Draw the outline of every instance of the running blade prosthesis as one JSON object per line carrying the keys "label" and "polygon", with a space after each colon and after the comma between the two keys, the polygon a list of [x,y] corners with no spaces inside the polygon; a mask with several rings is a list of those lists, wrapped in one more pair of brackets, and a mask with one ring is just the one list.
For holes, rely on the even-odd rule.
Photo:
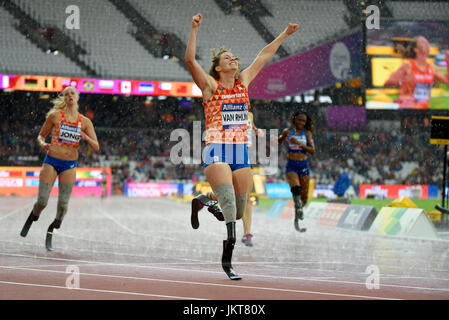
{"label": "running blade prosthesis", "polygon": [[224,221],[224,218],[222,213],[217,204],[217,201],[212,200],[206,196],[204,195],[198,195],[192,200],[191,207],[191,224],[193,229],[198,229],[199,226],[198,213],[204,206],[208,206],[208,211],[212,213],[219,221]]}
{"label": "running blade prosthesis", "polygon": [[48,251],[52,251],[53,250],[52,245],[52,241],[53,231],[56,227],[58,230],[61,224],[62,223],[57,220],[54,220],[50,225],[47,231],[46,236],[46,240],[45,242],[46,248]]}
{"label": "running blade prosthesis", "polygon": [[298,219],[295,218],[294,223],[295,228],[298,232],[302,232],[301,233],[306,231],[308,229],[304,228],[301,228],[299,225]]}
{"label": "running blade prosthesis", "polygon": [[234,247],[235,241],[223,240],[223,248],[222,263],[222,267],[224,271],[231,280],[240,280],[242,279],[235,271],[232,266],[231,262],[232,258],[232,254]]}
{"label": "running blade prosthesis", "polygon": [[299,220],[303,220],[303,209],[300,205],[298,208],[295,204],[295,214],[294,225],[296,230],[301,233],[306,231],[307,229],[305,228],[301,228],[299,225]]}
{"label": "running blade prosthesis", "polygon": [[22,229],[20,234],[22,237],[26,237],[29,230],[31,226],[34,221],[37,221],[38,218],[33,215],[33,211],[32,210],[28,217]]}

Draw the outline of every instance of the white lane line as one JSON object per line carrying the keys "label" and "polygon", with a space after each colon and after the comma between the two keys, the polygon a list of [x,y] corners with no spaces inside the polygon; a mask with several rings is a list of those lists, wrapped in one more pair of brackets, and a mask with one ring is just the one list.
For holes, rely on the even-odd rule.
{"label": "white lane line", "polygon": [[[264,278],[288,280],[314,281],[319,282],[325,282],[335,284],[348,284],[366,287],[366,282],[357,282],[353,281],[321,279],[317,278],[299,277],[277,276],[272,275],[250,274],[244,274],[240,273],[241,276],[259,278]],[[222,274],[222,272],[206,270],[200,270],[177,268],[172,268],[164,266],[151,266],[145,265],[123,264],[103,262],[105,266],[115,266],[132,267],[146,269],[157,269],[166,271],[171,270],[177,272],[191,272],[215,274]],[[407,286],[381,283],[381,287],[399,288],[420,290],[437,291],[449,292],[449,288],[433,288],[414,286]],[[89,266],[90,263],[97,264],[101,262],[72,259],[55,258],[32,256],[34,258],[51,260],[64,261],[74,261],[76,262],[89,263],[85,266]],[[6,254],[0,253],[0,255],[23,256],[18,254]]]}
{"label": "white lane line", "polygon": [[[361,267],[365,267],[371,264],[375,264],[375,262],[363,263],[365,264],[357,263],[352,263],[348,261],[343,262],[337,261],[338,262],[326,261],[290,261],[282,262],[283,265],[279,266],[280,262],[274,261],[256,261],[252,262],[234,261],[234,265],[255,264],[262,264],[269,267],[273,264],[273,268],[293,269],[297,270],[299,269],[307,271],[310,270],[338,274],[352,274],[361,275],[361,272],[353,272],[344,270],[320,269],[313,268],[297,267],[299,265],[315,264],[326,265],[337,265],[346,264]],[[86,252],[94,254],[110,254],[115,256],[148,257],[147,255],[143,254],[127,253],[115,251],[87,249],[74,248],[70,251]],[[449,281],[449,278],[434,278],[406,275],[399,275],[392,273],[394,274],[381,274],[383,278],[410,279],[424,279]],[[106,241],[90,240],[80,237],[69,235],[65,233],[61,233],[56,230],[54,232],[59,236],[69,238],[85,240],[91,242],[107,243]],[[216,264],[216,261],[206,262],[202,260],[184,258],[179,260],[192,261],[192,264]],[[449,273],[449,270],[445,269],[426,269],[422,268],[419,270],[424,273],[432,272]],[[400,272],[404,267],[388,265],[384,265],[385,268],[399,269]],[[0,239],[0,242],[3,242],[16,244],[16,241]],[[168,263],[162,262],[159,264],[185,264],[183,263]],[[291,264],[296,265],[293,267],[288,267],[287,264]],[[62,248],[54,247],[57,249],[64,249]],[[329,278],[336,278],[334,277],[326,277]],[[154,246],[150,248],[156,248]]]}
{"label": "white lane line", "polygon": [[98,206],[94,209],[102,214],[107,218],[114,222],[117,225],[130,233],[134,235],[143,235],[138,233],[137,233],[133,230],[129,228],[123,224],[115,218],[99,207]]}
{"label": "white lane line", "polygon": [[106,290],[96,289],[82,288],[78,288],[68,289],[67,287],[50,285],[36,284],[18,282],[2,281],[0,279],[0,284],[15,285],[26,286],[37,287],[41,287],[57,289],[61,289],[77,291],[99,292],[104,293],[119,294],[128,295],[141,296],[156,297],[168,299],[196,300],[206,300],[204,299],[188,297],[172,296],[165,295],[149,294],[133,292],[122,291]]}
{"label": "white lane line", "polygon": [[[271,291],[293,293],[303,293],[319,295],[323,295],[356,298],[361,299],[388,300],[401,300],[403,299],[370,296],[336,293],[320,291],[314,291],[291,289],[280,288],[262,287],[254,286],[236,285],[212,283],[199,282],[191,281],[173,280],[154,278],[149,278],[126,276],[111,275],[91,273],[80,273],[79,276],[89,276],[98,277],[113,278],[144,281],[149,281],[162,282],[184,284],[192,285],[209,286],[224,287],[236,289],[247,289],[256,290]],[[63,271],[51,270],[45,270],[29,268],[18,268],[0,267],[0,268],[13,269],[17,269],[27,271],[31,271],[53,273],[58,273],[67,274]]]}
{"label": "white lane line", "polygon": [[[186,265],[184,266],[193,265],[217,265],[217,261],[200,261],[190,260],[190,262],[153,262],[149,264],[124,264],[109,262],[94,261],[74,259],[69,259],[31,255],[16,254],[10,253],[4,253],[0,252],[0,255],[37,259],[41,259],[61,261],[75,261],[79,263],[85,263],[91,265],[106,265],[143,268],[164,269],[178,271],[189,271],[221,274],[221,272],[203,270],[181,269],[152,266],[153,265]],[[320,269],[320,270],[301,267],[286,267],[282,265],[278,268],[301,270],[310,271],[308,270],[332,273],[337,273],[354,274],[366,278],[366,273],[362,272],[352,272],[336,270],[330,270]],[[381,278],[404,279],[421,279],[439,281],[449,281],[449,278],[439,278],[419,277],[402,275],[386,274],[380,274]],[[260,261],[244,262],[234,261],[233,265],[246,265],[267,266],[274,268],[281,262],[265,261]],[[307,278],[301,277],[275,276],[265,275],[248,274],[251,276],[284,279],[334,279],[337,277],[321,276],[311,277]],[[316,263],[314,262],[301,261],[297,262],[290,261],[292,262],[282,262],[284,264],[302,265],[303,264]],[[354,282],[346,282],[350,284]],[[104,251],[98,251],[101,253]]]}

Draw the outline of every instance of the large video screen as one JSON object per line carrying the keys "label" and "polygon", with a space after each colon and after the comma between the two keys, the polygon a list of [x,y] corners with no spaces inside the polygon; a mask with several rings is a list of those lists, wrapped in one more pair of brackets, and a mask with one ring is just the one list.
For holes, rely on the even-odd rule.
{"label": "large video screen", "polygon": [[367,30],[367,40],[366,51],[370,69],[368,73],[366,88],[366,109],[373,109],[449,109],[449,87],[443,78],[447,76],[447,59],[444,51],[449,49],[449,22],[409,21],[390,21],[382,20],[379,29]]}

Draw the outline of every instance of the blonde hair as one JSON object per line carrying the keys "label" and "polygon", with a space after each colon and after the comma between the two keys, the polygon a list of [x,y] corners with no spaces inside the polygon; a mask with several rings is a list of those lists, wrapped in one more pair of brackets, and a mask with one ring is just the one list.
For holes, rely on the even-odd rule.
{"label": "blonde hair", "polygon": [[[218,53],[215,48],[211,48],[212,56],[212,64],[209,70],[209,73],[214,79],[219,80],[219,74],[215,69],[219,64],[220,58],[223,53],[227,52],[231,52],[231,49],[228,49],[224,46],[220,46]],[[235,76],[236,80],[238,78],[241,68],[241,66],[239,62],[238,63],[238,71]],[[236,56],[234,56],[237,61],[240,59]]]}
{"label": "blonde hair", "polygon": [[[53,107],[47,112],[46,117],[47,117],[52,113],[55,111],[63,109],[65,109],[67,106],[64,100],[64,95],[67,90],[72,89],[75,91],[78,96],[79,96],[79,92],[78,91],[75,87],[69,86],[67,87],[66,87],[62,93],[58,95],[55,99],[51,100],[51,102],[53,105]],[[78,104],[76,104],[76,109],[78,112]]]}

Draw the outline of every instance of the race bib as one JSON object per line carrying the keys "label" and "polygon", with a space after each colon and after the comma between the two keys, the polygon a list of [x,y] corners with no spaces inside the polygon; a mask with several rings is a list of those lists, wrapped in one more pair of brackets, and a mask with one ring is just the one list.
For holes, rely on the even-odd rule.
{"label": "race bib", "polygon": [[291,139],[293,138],[295,139],[304,145],[307,145],[307,137],[304,135],[291,135],[289,139],[289,148],[292,150],[302,150],[300,146],[292,142]]}
{"label": "race bib", "polygon": [[79,142],[81,138],[81,127],[78,127],[65,124],[61,124],[60,126],[59,137],[59,142],[67,144],[75,144]]}
{"label": "race bib", "polygon": [[414,96],[415,100],[420,101],[425,101],[430,99],[430,94],[432,85],[430,84],[417,82],[415,88],[414,92]]}
{"label": "race bib", "polygon": [[246,127],[248,122],[248,103],[230,103],[222,105],[222,122],[224,130],[233,129],[242,129]]}

